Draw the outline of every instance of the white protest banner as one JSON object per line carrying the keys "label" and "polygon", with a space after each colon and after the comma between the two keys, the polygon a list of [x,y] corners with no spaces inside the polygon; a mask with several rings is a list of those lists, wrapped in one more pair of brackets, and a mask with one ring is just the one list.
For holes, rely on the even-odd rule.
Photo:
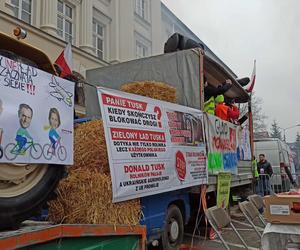
{"label": "white protest banner", "polygon": [[215,116],[207,114],[205,119],[206,125],[206,134],[208,146],[208,170],[212,173],[226,172],[230,172],[237,175],[237,166],[238,162],[237,155],[237,132],[239,127],[229,122],[222,120]]}
{"label": "white protest banner", "polygon": [[98,88],[98,94],[104,126],[106,140],[108,151],[113,190],[113,201],[116,202],[159,193],[207,183],[208,179],[206,164],[206,156],[203,131],[203,113],[198,110],[149,98],[104,88]]}
{"label": "white protest banner", "polygon": [[36,163],[73,164],[73,119],[74,97],[74,83],[57,77],[28,65],[22,64],[13,60],[0,56],[0,163]]}
{"label": "white protest banner", "polygon": [[250,139],[250,135],[249,131],[247,127],[241,128],[241,126],[239,130],[238,128],[238,136],[237,155],[237,159],[240,160],[251,160],[251,152]]}

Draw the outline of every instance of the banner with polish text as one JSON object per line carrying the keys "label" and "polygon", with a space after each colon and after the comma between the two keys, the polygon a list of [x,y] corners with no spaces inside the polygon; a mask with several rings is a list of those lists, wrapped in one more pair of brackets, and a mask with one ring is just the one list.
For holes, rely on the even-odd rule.
{"label": "banner with polish text", "polygon": [[110,170],[112,178],[113,198],[113,202],[117,202],[174,190],[208,183],[208,177],[206,163],[206,151],[204,142],[203,121],[203,113],[198,110],[141,96],[105,88],[99,87],[98,92],[99,101],[104,125],[105,135],[109,158]]}
{"label": "banner with polish text", "polygon": [[0,163],[33,163],[58,164],[69,165],[73,164],[73,121],[74,99],[74,83],[55,76],[31,66],[0,56]]}
{"label": "banner with polish text", "polygon": [[208,171],[211,173],[216,174],[220,172],[230,172],[233,174],[237,174],[238,156],[239,149],[238,138],[238,132],[240,127],[229,122],[222,120],[215,116],[207,114],[205,121],[206,121],[206,135],[208,147]]}

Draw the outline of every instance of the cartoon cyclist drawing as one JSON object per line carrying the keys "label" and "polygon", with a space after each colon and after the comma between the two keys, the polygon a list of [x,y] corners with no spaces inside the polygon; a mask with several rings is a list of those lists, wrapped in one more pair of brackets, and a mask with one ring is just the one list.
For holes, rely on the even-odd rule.
{"label": "cartoon cyclist drawing", "polygon": [[24,154],[26,150],[23,149],[28,141],[32,141],[33,139],[29,133],[28,134],[27,128],[29,128],[32,119],[33,113],[33,111],[31,107],[27,104],[20,104],[19,106],[18,115],[19,119],[20,127],[17,131],[16,137],[15,139],[17,143],[18,149],[17,149],[19,154]]}
{"label": "cartoon cyclist drawing", "polygon": [[57,157],[60,161],[62,161],[66,160],[67,156],[67,152],[66,148],[62,145],[61,144],[61,136],[58,134],[57,130],[60,126],[61,125],[61,121],[59,111],[55,108],[50,108],[48,117],[49,125],[44,128],[49,129],[48,135],[49,141],[50,139],[50,144],[45,144],[43,148],[43,152],[45,159],[50,160],[51,160],[53,156]]}
{"label": "cartoon cyclist drawing", "polygon": [[55,108],[51,108],[49,111],[49,123],[50,127],[49,132],[49,139],[51,143],[52,150],[52,154],[55,155],[55,151],[57,144],[57,140],[58,142],[61,138],[57,132],[56,130],[60,125],[61,124],[60,115],[57,109]]}
{"label": "cartoon cyclist drawing", "polygon": [[42,153],[42,148],[40,144],[34,142],[32,137],[27,130],[29,127],[31,123],[33,115],[33,109],[27,104],[19,104],[18,115],[20,127],[17,131],[15,139],[16,143],[11,143],[7,144],[4,151],[5,155],[8,160],[14,160],[19,155],[25,155],[27,150],[29,150],[29,154],[31,158],[35,159],[39,159],[41,157]]}

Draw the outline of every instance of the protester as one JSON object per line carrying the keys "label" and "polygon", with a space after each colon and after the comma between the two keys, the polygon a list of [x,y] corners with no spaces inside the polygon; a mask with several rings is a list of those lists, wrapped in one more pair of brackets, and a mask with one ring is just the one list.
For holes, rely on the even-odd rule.
{"label": "protester", "polygon": [[259,175],[257,167],[257,161],[255,156],[253,156],[252,165],[253,175],[257,181],[258,177],[259,179]]}
{"label": "protester", "polygon": [[[295,187],[297,187],[297,185],[290,171],[288,166],[284,163],[280,163],[280,167],[282,170],[283,168],[286,174],[289,179],[290,183]],[[284,180],[285,175],[280,176],[282,177],[282,186],[285,187],[286,185]]]}
{"label": "protester", "polygon": [[257,161],[255,156],[254,155],[251,164],[252,162],[252,169],[254,178],[254,182],[256,191],[257,194],[259,191],[258,183],[259,181],[259,175],[257,165]]}
{"label": "protester", "polygon": [[224,100],[224,96],[222,95],[218,95],[215,99],[216,106],[215,109],[215,115],[221,119],[227,121],[228,121],[228,111],[229,107],[225,104]]}
{"label": "protester", "polygon": [[227,106],[228,106],[228,121],[229,121],[234,124],[238,125],[239,124],[239,120],[238,120],[240,115],[240,111],[238,107],[234,104],[234,99],[230,99],[225,101]]}
{"label": "protester", "polygon": [[223,83],[219,85],[216,87],[213,86],[208,83],[206,78],[204,76],[204,83],[205,81],[204,89],[205,101],[209,100],[212,97],[216,97],[216,96],[225,94],[232,86],[232,81],[229,79],[228,79]]}
{"label": "protester", "polygon": [[257,188],[257,193],[262,196],[268,195],[272,193],[270,182],[269,180],[270,178],[273,174],[273,170],[271,164],[267,161],[265,156],[264,154],[260,154],[259,157],[259,161],[257,165],[257,170],[259,174],[259,176]]}
{"label": "protester", "polygon": [[205,101],[204,106],[204,111],[210,114],[214,115],[215,113],[215,98],[219,95],[223,94],[231,88],[232,84],[231,80],[227,79],[225,83],[220,84],[217,88],[215,87],[214,87],[208,83],[206,78],[204,76],[204,97]]}

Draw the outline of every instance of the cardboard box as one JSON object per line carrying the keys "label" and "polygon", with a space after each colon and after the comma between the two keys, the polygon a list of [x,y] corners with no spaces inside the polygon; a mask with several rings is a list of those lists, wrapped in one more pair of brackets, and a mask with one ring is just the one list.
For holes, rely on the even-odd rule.
{"label": "cardboard box", "polygon": [[271,223],[284,224],[300,224],[300,195],[292,195],[280,194],[278,195],[268,196],[264,197],[265,205],[266,206],[265,213],[265,217],[267,221]]}

